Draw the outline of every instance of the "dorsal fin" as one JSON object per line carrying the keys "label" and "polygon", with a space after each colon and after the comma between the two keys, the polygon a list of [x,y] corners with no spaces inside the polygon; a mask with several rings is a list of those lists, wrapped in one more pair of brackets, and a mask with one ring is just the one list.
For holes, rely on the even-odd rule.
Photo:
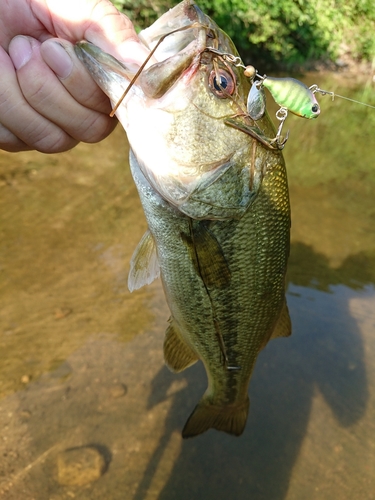
{"label": "dorsal fin", "polygon": [[141,239],[134,252],[130,264],[130,269],[128,279],[128,288],[130,292],[140,288],[145,285],[153,282],[160,274],[160,269],[157,255],[155,242],[149,230],[147,230]]}
{"label": "dorsal fin", "polygon": [[172,316],[169,320],[170,323],[166,331],[164,343],[164,357],[167,367],[173,372],[177,373],[182,371],[196,362],[198,358],[194,351],[185,343],[177,325]]}
{"label": "dorsal fin", "polygon": [[291,322],[288,309],[285,298],[284,297],[284,301],[281,312],[270,336],[264,338],[263,342],[260,348],[261,349],[265,348],[269,340],[281,337],[287,337],[291,335]]}
{"label": "dorsal fin", "polygon": [[291,321],[287,305],[285,299],[284,301],[283,307],[278,320],[272,333],[271,338],[286,337],[291,336]]}

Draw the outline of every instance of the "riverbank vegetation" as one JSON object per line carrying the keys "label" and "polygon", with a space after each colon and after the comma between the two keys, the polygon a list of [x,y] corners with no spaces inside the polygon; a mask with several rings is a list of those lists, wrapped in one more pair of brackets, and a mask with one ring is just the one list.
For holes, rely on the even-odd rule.
{"label": "riverbank vegetation", "polygon": [[[353,60],[373,62],[375,58],[375,0],[197,0],[198,5],[224,29],[232,38],[246,63],[260,62],[264,65],[276,65],[283,69],[322,63],[341,66],[348,57]],[[113,0],[114,4],[132,19],[138,30],[148,26],[164,12],[176,4],[179,0]]]}

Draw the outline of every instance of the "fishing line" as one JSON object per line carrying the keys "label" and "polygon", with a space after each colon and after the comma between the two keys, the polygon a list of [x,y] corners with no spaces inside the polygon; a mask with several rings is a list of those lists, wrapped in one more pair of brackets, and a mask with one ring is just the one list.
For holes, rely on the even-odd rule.
{"label": "fishing line", "polygon": [[371,105],[370,104],[355,100],[354,99],[339,95],[340,94],[332,93],[333,94],[332,99],[333,101],[335,97],[337,97],[350,101],[354,103],[363,105],[368,107],[371,108],[375,109],[375,106]]}
{"label": "fishing line", "polygon": [[315,85],[309,86],[310,90],[314,93],[319,93],[322,95],[326,95],[328,94],[332,96],[332,102],[336,96],[337,97],[338,97],[352,102],[358,104],[362,105],[375,109],[375,106],[344,96],[338,94],[332,91],[327,91],[319,88],[318,85],[314,84]]}

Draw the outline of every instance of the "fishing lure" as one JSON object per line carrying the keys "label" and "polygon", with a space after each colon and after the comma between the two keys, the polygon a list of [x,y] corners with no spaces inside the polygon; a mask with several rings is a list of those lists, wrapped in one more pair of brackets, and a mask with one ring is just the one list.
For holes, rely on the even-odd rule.
{"label": "fishing lure", "polygon": [[265,93],[262,86],[258,84],[260,82],[254,82],[250,90],[247,101],[247,112],[250,117],[255,121],[257,121],[263,117],[265,113],[266,107],[266,98]]}
{"label": "fishing lure", "polygon": [[254,73],[260,80],[253,82],[252,86],[249,93],[247,103],[247,111],[250,117],[255,121],[261,119],[264,115],[266,107],[266,98],[263,88],[267,88],[280,108],[276,114],[276,117],[280,123],[275,137],[270,144],[276,144],[280,150],[285,144],[289,135],[289,131],[284,139],[281,138],[283,125],[288,115],[288,111],[298,116],[309,119],[316,118],[320,113],[320,108],[315,96],[315,92],[298,80],[293,78],[279,78],[264,76],[262,77],[250,67],[245,69],[245,75]]}
{"label": "fishing lure", "polygon": [[[263,87],[268,89],[275,101],[280,107],[276,114],[276,118],[280,121],[279,127],[275,139],[270,143],[276,143],[280,149],[284,145],[288,137],[281,141],[281,135],[282,127],[288,115],[288,111],[298,116],[310,119],[319,117],[320,112],[320,108],[315,96],[318,93],[322,95],[330,95],[333,101],[336,97],[375,109],[375,106],[337,94],[331,91],[321,89],[316,83],[308,87],[300,81],[293,78],[278,78],[259,75],[253,66],[248,66],[244,68],[244,74],[250,78],[253,82],[248,96],[247,107],[248,115],[255,121],[261,119],[264,113],[266,105]],[[256,76],[259,80],[253,81]],[[264,109],[263,113],[260,111]]]}
{"label": "fishing lure", "polygon": [[318,117],[320,113],[320,108],[313,91],[303,83],[296,79],[288,77],[284,78],[279,78],[264,76],[260,85],[268,89],[276,103],[283,108],[298,116],[310,119]]}

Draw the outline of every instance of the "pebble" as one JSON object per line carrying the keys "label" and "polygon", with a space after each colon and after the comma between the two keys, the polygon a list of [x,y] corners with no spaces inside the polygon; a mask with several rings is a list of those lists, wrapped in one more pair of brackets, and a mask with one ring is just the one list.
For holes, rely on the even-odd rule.
{"label": "pebble", "polygon": [[72,309],[68,308],[59,308],[55,310],[54,315],[54,316],[56,320],[62,319],[71,314],[72,313]]}
{"label": "pebble", "polygon": [[57,457],[57,479],[60,485],[79,486],[95,481],[100,478],[105,471],[106,465],[104,458],[96,448],[87,446],[88,447],[71,448],[59,453]]}
{"label": "pebble", "polygon": [[20,414],[21,418],[25,419],[29,419],[31,416],[31,412],[28,410],[26,409],[24,409],[20,411]]}
{"label": "pebble", "polygon": [[109,391],[112,398],[118,398],[123,396],[127,393],[127,389],[126,385],[119,383],[117,384],[115,384],[110,387]]}

